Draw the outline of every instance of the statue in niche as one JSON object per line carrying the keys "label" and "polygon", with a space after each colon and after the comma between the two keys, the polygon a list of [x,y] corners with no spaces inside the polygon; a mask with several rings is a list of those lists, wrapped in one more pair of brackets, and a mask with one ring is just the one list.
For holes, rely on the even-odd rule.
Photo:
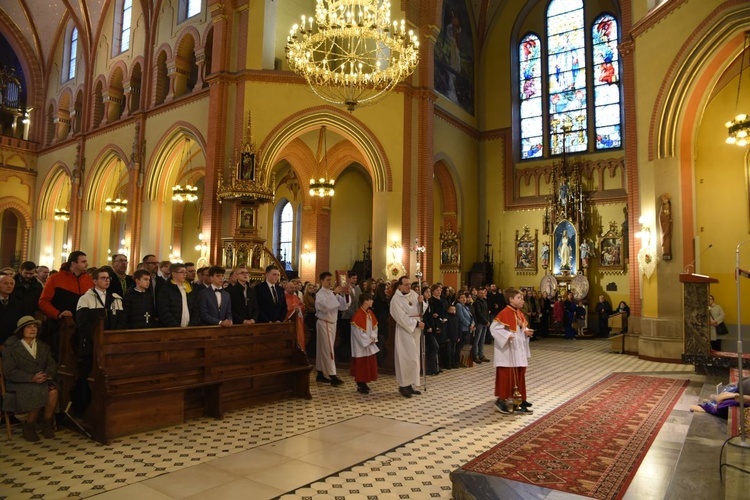
{"label": "statue in niche", "polygon": [[261,259],[262,249],[261,245],[255,245],[252,251],[252,261],[251,268],[256,269],[261,268]]}
{"label": "statue in niche", "polygon": [[661,205],[659,213],[659,220],[661,237],[662,253],[663,260],[671,260],[672,258],[671,250],[672,228],[673,219],[672,215],[671,198],[669,193],[664,193],[661,197]]}
{"label": "statue in niche", "polygon": [[564,230],[560,242],[558,249],[558,254],[560,258],[560,264],[561,262],[560,270],[570,270],[571,262],[571,257],[572,249],[570,244],[567,230]]}

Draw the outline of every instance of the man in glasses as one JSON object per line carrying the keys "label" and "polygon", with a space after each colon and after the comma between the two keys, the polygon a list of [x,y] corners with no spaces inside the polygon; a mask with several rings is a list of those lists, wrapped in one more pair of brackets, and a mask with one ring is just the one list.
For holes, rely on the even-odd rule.
{"label": "man in glasses", "polygon": [[170,265],[170,281],[161,287],[157,300],[157,312],[161,327],[176,327],[199,326],[200,320],[196,295],[186,280],[187,271],[184,264],[176,263]]}
{"label": "man in glasses", "polygon": [[159,266],[159,261],[155,255],[149,254],[142,258],[143,267],[151,276],[151,281],[150,285],[152,294],[155,302],[159,291],[166,281],[158,276]]}
{"label": "man in glasses", "polygon": [[122,297],[117,294],[108,295],[107,291],[111,284],[110,272],[105,269],[95,269],[92,273],[94,280],[94,287],[85,292],[79,299],[76,310],[76,324],[78,336],[78,343],[75,347],[78,358],[79,378],[72,391],[71,400],[73,404],[73,410],[76,415],[82,415],[92,399],[87,379],[93,366],[93,333],[94,327],[100,318],[104,317],[104,330],[114,330],[124,328],[125,317],[122,302]]}
{"label": "man in glasses", "polygon": [[123,298],[126,290],[134,285],[133,277],[127,274],[128,258],[125,254],[116,254],[112,256],[112,268],[115,273],[110,273],[111,282],[107,292],[109,296],[116,294]]}
{"label": "man in glasses", "polygon": [[249,284],[249,270],[245,267],[240,265],[236,270],[238,280],[236,285],[227,287],[227,291],[230,293],[232,312],[232,319],[234,324],[253,324],[257,322],[258,318],[258,306],[255,291]]}

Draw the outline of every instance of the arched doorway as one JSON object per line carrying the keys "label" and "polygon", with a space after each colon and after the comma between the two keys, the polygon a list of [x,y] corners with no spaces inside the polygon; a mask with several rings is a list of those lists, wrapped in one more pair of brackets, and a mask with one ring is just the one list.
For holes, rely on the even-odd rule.
{"label": "arched doorway", "polygon": [[21,226],[19,219],[11,209],[5,209],[0,215],[0,219],[2,222],[2,229],[0,232],[0,267],[4,267],[9,266],[15,269],[20,264],[21,258],[20,244]]}

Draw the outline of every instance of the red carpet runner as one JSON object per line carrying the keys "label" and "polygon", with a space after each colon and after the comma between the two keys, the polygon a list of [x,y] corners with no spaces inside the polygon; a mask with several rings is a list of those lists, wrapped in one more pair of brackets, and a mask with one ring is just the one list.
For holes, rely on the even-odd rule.
{"label": "red carpet runner", "polygon": [[678,400],[689,381],[621,374],[613,374],[560,407],[504,441],[466,465],[462,469],[599,499],[621,498],[659,430]]}

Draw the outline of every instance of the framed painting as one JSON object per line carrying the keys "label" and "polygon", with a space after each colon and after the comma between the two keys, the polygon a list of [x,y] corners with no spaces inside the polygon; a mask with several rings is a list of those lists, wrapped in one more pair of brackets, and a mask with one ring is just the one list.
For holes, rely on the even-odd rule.
{"label": "framed painting", "polygon": [[242,206],[238,208],[237,221],[237,225],[238,229],[245,230],[251,230],[254,226],[254,210],[252,207]]}
{"label": "framed painting", "polygon": [[617,223],[611,222],[609,226],[609,230],[600,237],[599,246],[599,269],[603,272],[624,272],[623,241],[622,234],[618,232]]}
{"label": "framed painting", "polygon": [[240,154],[240,163],[238,171],[239,180],[255,180],[255,154],[251,152],[245,151]]}
{"label": "framed painting", "polygon": [[568,220],[563,220],[556,225],[553,236],[553,274],[569,276],[577,274],[577,239],[578,235],[575,226]]}
{"label": "framed painting", "polygon": [[538,269],[537,262],[538,234],[538,228],[532,237],[528,226],[523,226],[523,234],[519,235],[519,231],[516,229],[515,242],[515,269],[518,274],[536,274]]}
{"label": "framed painting", "polygon": [[440,238],[440,243],[441,247],[440,252],[440,269],[454,269],[460,267],[460,239],[458,235],[454,233],[449,225],[445,231],[441,231]]}

